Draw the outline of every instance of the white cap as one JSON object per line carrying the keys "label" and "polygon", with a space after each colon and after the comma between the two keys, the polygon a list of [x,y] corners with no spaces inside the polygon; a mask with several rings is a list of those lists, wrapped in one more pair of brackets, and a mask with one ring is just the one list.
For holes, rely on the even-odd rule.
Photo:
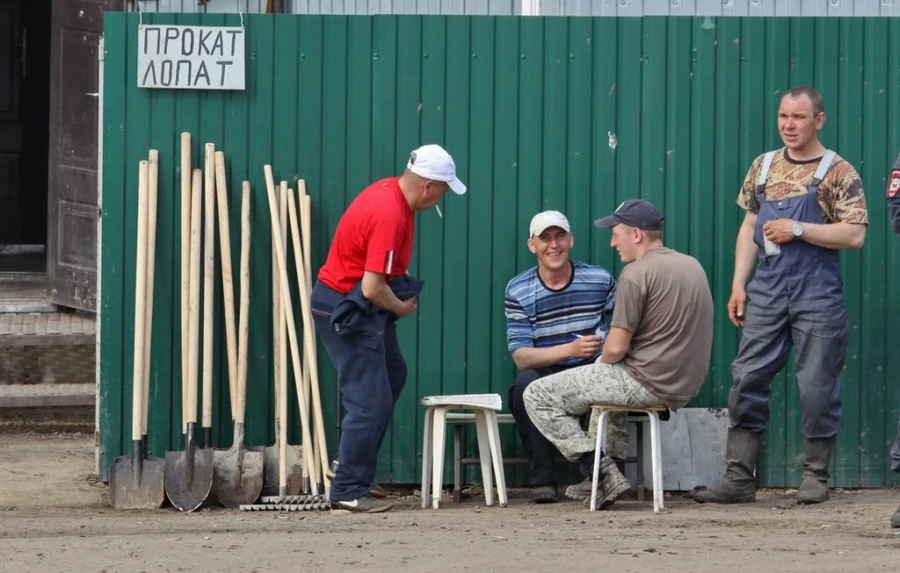
{"label": "white cap", "polygon": [[455,162],[448,152],[435,143],[422,146],[411,152],[407,166],[410,171],[424,178],[431,180],[446,182],[454,193],[461,195],[466,193],[467,187],[456,176]]}
{"label": "white cap", "polygon": [[563,229],[567,232],[570,232],[570,226],[566,217],[560,211],[544,211],[534,216],[530,224],[530,236],[538,236],[545,230],[550,227],[558,227]]}

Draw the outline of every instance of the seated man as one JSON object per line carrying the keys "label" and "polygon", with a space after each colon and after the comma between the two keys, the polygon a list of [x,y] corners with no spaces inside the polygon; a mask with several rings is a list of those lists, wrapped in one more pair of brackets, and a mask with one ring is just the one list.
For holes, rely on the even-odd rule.
{"label": "seated man", "polygon": [[[568,258],[575,241],[567,218],[559,211],[544,211],[534,216],[530,224],[528,246],[537,259],[537,265],[510,280],[506,288],[505,301],[508,347],[519,373],[509,390],[508,401],[532,471],[533,500],[536,504],[558,502],[557,479],[552,445],[534,426],[525,410],[522,394],[530,383],[544,376],[570,368],[594,362],[600,354],[603,340],[608,331],[607,319],[615,299],[615,280],[606,269]],[[627,441],[623,415],[610,423],[610,440],[607,448],[613,458],[624,458]]]}
{"label": "seated man", "polygon": [[[662,246],[663,216],[655,206],[643,200],[627,200],[610,216],[595,221],[596,227],[612,229],[611,246],[617,249],[625,266],[618,279],[616,301],[609,332],[599,362],[571,369],[545,377],[531,384],[524,393],[526,409],[535,426],[570,460],[578,460],[583,475],[592,476],[595,440],[579,426],[579,417],[590,411],[594,402],[639,407],[662,404],[673,410],[683,406],[696,395],[707,374],[712,345],[713,325],[713,303],[705,272],[697,260]],[[599,483],[598,507],[606,508],[630,486],[604,451],[596,453],[601,456],[602,479]]]}

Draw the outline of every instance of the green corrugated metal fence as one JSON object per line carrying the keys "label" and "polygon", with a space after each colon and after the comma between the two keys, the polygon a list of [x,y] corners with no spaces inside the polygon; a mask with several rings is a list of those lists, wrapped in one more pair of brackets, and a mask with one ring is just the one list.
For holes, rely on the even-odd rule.
{"label": "green corrugated metal fence", "polygon": [[[345,206],[370,180],[399,173],[410,150],[424,142],[440,142],[451,151],[470,193],[443,201],[443,220],[433,211],[419,214],[413,273],[427,281],[417,314],[399,324],[410,376],[381,454],[378,480],[416,483],[420,469],[422,396],[435,393],[498,392],[504,396],[515,371],[506,349],[503,292],[508,279],[535,263],[525,244],[529,217],[543,208],[567,212],[577,239],[573,256],[620,271],[606,231],[593,229],[590,222],[629,197],[641,196],[665,207],[668,245],[697,257],[707,270],[717,305],[715,348],[708,381],[692,406],[725,407],[738,335],[724,313],[732,277],[734,239],[742,213],[733,202],[746,169],[757,154],[779,145],[775,118],[780,93],[795,84],[815,84],[824,95],[828,117],[822,137],[858,168],[869,193],[871,225],[864,250],[843,255],[852,330],[843,394],[845,420],[834,462],[837,486],[875,486],[889,481],[887,454],[900,408],[900,362],[890,348],[892,318],[900,315],[900,297],[889,287],[900,279],[898,243],[887,228],[883,197],[886,173],[900,146],[900,19],[418,17],[414,16],[243,16],[248,39],[246,92],[153,91],[136,89],[137,14],[107,14],[104,94],[101,333],[101,467],[125,449],[130,434],[131,366],[135,257],[137,164],[152,146],[161,151],[160,204],[153,331],[151,447],[157,454],[180,446],[179,133],[192,132],[196,167],[205,142],[213,142],[228,158],[232,251],[238,256],[240,181],[253,182],[253,242],[247,438],[250,444],[272,444],[270,243],[262,165],[272,163],[278,180],[305,179],[313,204],[314,270],[323,261],[330,237]],[[781,487],[799,483],[801,440],[795,377],[783,373],[775,383],[762,474],[764,484]],[[219,446],[231,443],[221,301],[216,300],[216,439]],[[238,15],[144,15],[144,22],[239,26]],[[321,387],[329,428],[335,424],[334,373],[320,344]],[[506,451],[519,447],[511,427],[503,428]]]}

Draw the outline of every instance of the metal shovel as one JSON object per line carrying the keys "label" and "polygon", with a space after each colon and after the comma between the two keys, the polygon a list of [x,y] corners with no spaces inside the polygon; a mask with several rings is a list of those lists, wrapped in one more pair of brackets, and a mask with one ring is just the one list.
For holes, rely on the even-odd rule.
{"label": "metal shovel", "polygon": [[180,510],[189,512],[199,508],[207,498],[211,490],[213,478],[213,449],[199,449],[197,443],[197,381],[199,322],[200,251],[201,170],[195,169],[193,173],[191,220],[191,268],[189,336],[189,364],[188,381],[182,380],[183,384],[187,383],[186,402],[183,407],[182,414],[185,429],[184,450],[180,452],[167,452],[165,462],[165,488],[167,496],[171,503]]}
{"label": "metal shovel", "polygon": [[249,199],[250,187],[249,182],[245,181],[242,188],[240,287],[240,304],[238,342],[238,361],[237,386],[234,393],[237,402],[232,404],[234,423],[234,434],[232,446],[227,450],[216,450],[214,457],[214,489],[221,504],[229,508],[237,508],[242,504],[252,504],[260,495],[263,484],[264,457],[262,452],[248,450],[244,445],[244,423],[245,419],[249,305],[250,301],[249,293],[250,273],[249,259],[250,255],[250,208]]}
{"label": "metal shovel", "polygon": [[145,331],[147,283],[148,210],[156,211],[155,205],[149,205],[148,178],[149,167],[147,160],[141,160],[139,168],[139,192],[135,313],[133,368],[132,431],[132,451],[130,455],[116,457],[110,469],[109,496],[112,507],[118,509],[158,509],[164,501],[164,468],[161,459],[144,456],[142,431],[144,423],[146,404],[144,381],[144,368],[148,367],[144,360],[144,345],[150,343]]}

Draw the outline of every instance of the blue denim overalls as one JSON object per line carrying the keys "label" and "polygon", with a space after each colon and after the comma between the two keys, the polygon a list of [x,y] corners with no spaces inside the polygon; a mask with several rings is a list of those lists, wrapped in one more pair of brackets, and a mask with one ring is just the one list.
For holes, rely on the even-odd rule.
{"label": "blue denim overalls", "polygon": [[834,436],[842,427],[839,373],[843,369],[848,341],[848,317],[844,301],[838,251],[817,246],[799,239],[779,246],[780,253],[768,254],[764,244],[763,225],[770,220],[785,218],[808,223],[824,224],[817,198],[817,188],[827,172],[835,154],[829,150],[820,162],[805,195],[769,202],[765,196],[766,180],[774,152],[766,153],[757,186],[760,207],[753,240],[760,248],[756,273],[747,290],[749,299],[740,347],[731,369],[734,381],[729,397],[729,411],[733,428],[762,433],[768,426],[771,381],[787,362],[792,344],[797,346],[795,366],[800,398],[802,434],[809,440]]}

